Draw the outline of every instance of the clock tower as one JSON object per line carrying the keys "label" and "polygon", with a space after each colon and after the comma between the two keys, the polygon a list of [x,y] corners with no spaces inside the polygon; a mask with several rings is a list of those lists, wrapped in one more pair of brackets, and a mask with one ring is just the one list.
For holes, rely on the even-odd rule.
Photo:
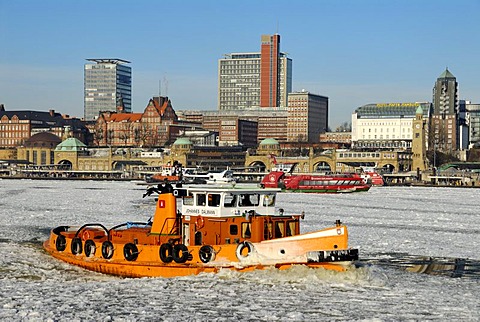
{"label": "clock tower", "polygon": [[426,125],[423,118],[423,110],[421,106],[419,106],[416,111],[415,118],[412,123],[413,127],[412,148],[413,159],[412,160],[412,171],[422,171],[426,170],[426,141],[425,137],[426,131],[425,127]]}

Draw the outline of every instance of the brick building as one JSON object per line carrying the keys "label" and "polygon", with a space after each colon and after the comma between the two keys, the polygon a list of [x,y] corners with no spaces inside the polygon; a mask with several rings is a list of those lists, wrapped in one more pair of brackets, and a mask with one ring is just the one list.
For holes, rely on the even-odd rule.
{"label": "brick building", "polygon": [[72,118],[68,115],[63,115],[52,110],[47,112],[27,110],[7,111],[2,103],[0,106],[0,148],[10,148],[23,145],[29,138],[38,133],[49,132],[61,138],[66,137],[74,137],[85,143],[89,142],[89,132],[87,128],[80,119]]}
{"label": "brick building", "polygon": [[132,113],[104,112],[100,114],[95,124],[94,135],[94,144],[98,146],[137,146],[144,147],[163,146],[173,143],[177,137],[186,130],[200,127],[199,123],[179,120],[168,97],[153,97],[148,103],[143,113]]}

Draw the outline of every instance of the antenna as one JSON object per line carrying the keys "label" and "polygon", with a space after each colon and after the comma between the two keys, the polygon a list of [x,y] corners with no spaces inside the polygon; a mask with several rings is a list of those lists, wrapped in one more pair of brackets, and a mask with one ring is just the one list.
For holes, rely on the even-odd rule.
{"label": "antenna", "polygon": [[159,80],[159,85],[158,89],[159,99],[161,96],[161,80]]}
{"label": "antenna", "polygon": [[168,81],[165,75],[163,79],[164,79],[165,92],[165,96],[168,97]]}

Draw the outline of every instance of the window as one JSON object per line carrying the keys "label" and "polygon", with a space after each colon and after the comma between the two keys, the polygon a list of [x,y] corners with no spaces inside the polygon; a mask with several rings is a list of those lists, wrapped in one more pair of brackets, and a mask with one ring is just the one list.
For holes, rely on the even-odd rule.
{"label": "window", "polygon": [[248,223],[242,223],[242,238],[251,238],[251,231],[250,226],[251,224],[247,222]]}
{"label": "window", "polygon": [[216,207],[220,206],[220,194],[208,194],[208,206],[212,207]]}
{"label": "window", "polygon": [[289,221],[287,222],[286,231],[286,236],[294,236],[296,233],[296,222],[294,221]]}
{"label": "window", "polygon": [[230,235],[237,235],[238,233],[238,226],[236,225],[230,225]]}
{"label": "window", "polygon": [[194,205],[194,200],[192,195],[190,193],[190,195],[183,197],[183,205],[192,206]]}
{"label": "window", "polygon": [[275,194],[266,194],[265,196],[264,194],[263,206],[268,206],[268,207],[276,205],[275,204]]}
{"label": "window", "polygon": [[280,222],[275,222],[275,233],[274,238],[282,238],[284,235],[284,228],[285,226],[283,221],[278,221]]}
{"label": "window", "polygon": [[198,194],[197,196],[197,200],[196,205],[199,206],[205,206],[206,202],[206,195],[204,194]]}
{"label": "window", "polygon": [[259,204],[259,195],[257,194],[244,194],[240,195],[240,202],[239,206],[244,207],[254,206],[258,206]]}
{"label": "window", "polygon": [[267,240],[272,238],[273,236],[273,226],[271,222],[265,222],[264,225],[264,239],[266,239]]}
{"label": "window", "polygon": [[237,195],[230,194],[226,194],[224,200],[224,207],[235,207],[236,205]]}

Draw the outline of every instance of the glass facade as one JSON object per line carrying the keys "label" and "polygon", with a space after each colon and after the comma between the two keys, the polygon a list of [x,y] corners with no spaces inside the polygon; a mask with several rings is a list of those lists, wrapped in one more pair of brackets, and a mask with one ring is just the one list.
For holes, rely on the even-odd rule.
{"label": "glass facade", "polygon": [[[261,53],[232,53],[219,60],[218,83],[218,110],[242,110],[250,108],[256,108],[260,106],[260,85]],[[279,88],[279,96],[280,107],[286,107],[288,94],[292,89],[292,60],[281,53],[280,55]]]}
{"label": "glass facade", "polygon": [[94,63],[85,64],[84,73],[84,114],[85,120],[93,120],[97,118],[100,112],[107,111],[116,111],[120,98],[123,102],[124,112],[131,113],[131,68],[125,65],[128,61],[116,59],[88,59]]}

